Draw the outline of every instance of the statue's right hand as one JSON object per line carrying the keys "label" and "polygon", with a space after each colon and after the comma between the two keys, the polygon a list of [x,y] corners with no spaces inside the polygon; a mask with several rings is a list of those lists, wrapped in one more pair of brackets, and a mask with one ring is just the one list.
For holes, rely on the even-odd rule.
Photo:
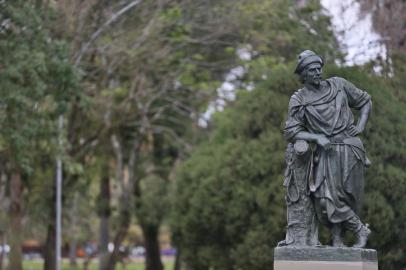
{"label": "statue's right hand", "polygon": [[321,146],[326,150],[330,149],[331,147],[331,143],[329,139],[323,135],[319,135],[316,142],[317,142],[317,144]]}

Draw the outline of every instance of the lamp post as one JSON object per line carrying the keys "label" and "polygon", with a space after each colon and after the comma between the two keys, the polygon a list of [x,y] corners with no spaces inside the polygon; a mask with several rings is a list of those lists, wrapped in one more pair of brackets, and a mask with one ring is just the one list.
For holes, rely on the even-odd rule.
{"label": "lamp post", "polygon": [[[56,266],[55,270],[61,270],[61,229],[62,207],[62,166],[61,153],[59,153],[57,159],[56,183],[56,254],[55,252],[56,260],[55,259]],[[63,142],[62,140],[64,119],[62,113],[59,117],[58,125],[59,131],[59,135],[58,142],[60,151],[62,150]]]}

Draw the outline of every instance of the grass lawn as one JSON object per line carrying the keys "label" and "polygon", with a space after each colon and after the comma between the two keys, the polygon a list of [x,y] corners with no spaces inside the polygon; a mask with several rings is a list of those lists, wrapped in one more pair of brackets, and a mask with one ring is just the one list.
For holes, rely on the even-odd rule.
{"label": "grass lawn", "polygon": [[[23,269],[26,270],[42,270],[43,268],[43,261],[41,260],[32,260],[28,261],[28,260],[23,262]],[[144,270],[144,263],[142,262],[134,262],[127,264],[126,268],[124,268],[121,264],[117,264],[116,270]],[[83,270],[83,265],[79,260],[78,265],[79,266],[73,267],[71,267],[68,262],[69,261],[63,261],[62,266],[62,270]],[[173,259],[164,259],[163,262],[165,270],[172,270],[173,268]],[[90,265],[89,270],[98,270],[98,265],[97,260],[94,260]]]}

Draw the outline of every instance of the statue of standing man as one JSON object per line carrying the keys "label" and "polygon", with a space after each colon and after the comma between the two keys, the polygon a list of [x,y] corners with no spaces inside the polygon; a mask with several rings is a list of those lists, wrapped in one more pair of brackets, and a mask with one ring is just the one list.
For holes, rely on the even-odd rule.
{"label": "statue of standing man", "polygon": [[[306,245],[313,246],[318,245],[317,224],[321,223],[330,228],[333,246],[340,247],[345,246],[342,239],[343,232],[347,230],[353,233],[357,239],[354,247],[361,248],[365,247],[370,231],[367,226],[361,220],[359,215],[364,191],[364,167],[370,164],[359,136],[364,130],[370,114],[372,104],[370,95],[359,89],[343,78],[335,77],[323,80],[322,75],[323,59],[312,51],[306,50],[299,55],[295,73],[299,75],[300,79],[304,86],[293,94],[289,103],[288,117],[284,131],[284,135],[289,142],[286,156],[288,165],[284,184],[287,189],[288,219],[288,228],[286,238],[280,245]],[[358,121],[354,123],[354,116],[351,109],[356,109],[359,113]]]}

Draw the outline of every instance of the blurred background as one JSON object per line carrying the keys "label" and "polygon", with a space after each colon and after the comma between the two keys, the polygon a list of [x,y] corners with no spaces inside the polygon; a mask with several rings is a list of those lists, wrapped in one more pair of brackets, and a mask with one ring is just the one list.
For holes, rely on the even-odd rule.
{"label": "blurred background", "polygon": [[[283,182],[285,141],[281,135],[290,95],[302,85],[293,73],[298,52],[309,48],[323,56],[326,62],[324,76],[342,76],[373,96],[373,112],[369,125],[362,137],[373,165],[367,171],[364,219],[373,231],[367,246],[378,250],[380,268],[387,270],[406,269],[406,1],[399,0],[177,0],[0,0],[0,270],[58,270],[59,249],[62,257],[62,269],[197,270],[272,269],[273,249],[284,236],[286,223]],[[61,234],[57,223],[59,197],[62,209]],[[321,241],[328,245],[328,232],[323,231]]]}

